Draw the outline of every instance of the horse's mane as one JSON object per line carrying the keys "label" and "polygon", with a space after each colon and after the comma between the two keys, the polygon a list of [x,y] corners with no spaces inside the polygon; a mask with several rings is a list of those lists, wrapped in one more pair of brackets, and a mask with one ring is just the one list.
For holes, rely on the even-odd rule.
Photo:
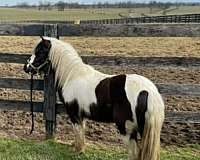
{"label": "horse's mane", "polygon": [[55,70],[55,79],[57,83],[58,81],[58,87],[62,85],[69,80],[70,75],[75,73],[74,69],[79,69],[76,67],[83,65],[84,65],[81,58],[73,47],[68,43],[58,40],[54,38],[49,38],[51,42],[51,46],[52,44],[49,54],[49,60],[51,61],[53,69]]}

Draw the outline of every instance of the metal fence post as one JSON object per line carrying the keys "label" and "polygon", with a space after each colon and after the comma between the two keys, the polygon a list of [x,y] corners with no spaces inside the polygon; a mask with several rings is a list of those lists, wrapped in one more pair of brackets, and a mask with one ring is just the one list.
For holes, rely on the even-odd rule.
{"label": "metal fence post", "polygon": [[[55,78],[55,74],[52,68],[50,68],[49,74],[45,75],[44,76],[44,108],[43,112],[44,116],[46,133],[46,138],[53,138],[54,133],[56,129],[56,93]],[[46,36],[58,38],[57,24],[52,24],[48,25],[44,25],[44,36]]]}

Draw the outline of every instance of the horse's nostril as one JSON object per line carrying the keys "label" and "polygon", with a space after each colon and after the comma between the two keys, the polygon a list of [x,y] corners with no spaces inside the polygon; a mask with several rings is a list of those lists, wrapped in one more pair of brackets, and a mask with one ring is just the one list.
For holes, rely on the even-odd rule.
{"label": "horse's nostril", "polygon": [[25,64],[23,68],[24,70],[25,71],[27,67],[26,64]]}
{"label": "horse's nostril", "polygon": [[25,69],[23,70],[27,73],[31,72],[30,71],[27,66],[27,64],[25,64],[23,69]]}

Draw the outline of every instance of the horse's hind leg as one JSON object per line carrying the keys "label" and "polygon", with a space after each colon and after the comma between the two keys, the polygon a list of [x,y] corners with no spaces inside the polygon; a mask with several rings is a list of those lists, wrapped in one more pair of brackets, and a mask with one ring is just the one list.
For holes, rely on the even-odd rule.
{"label": "horse's hind leg", "polygon": [[85,121],[82,121],[81,124],[80,124],[77,123],[73,124],[73,128],[75,136],[75,138],[74,145],[76,150],[80,152],[84,152],[85,146]]}
{"label": "horse's hind leg", "polygon": [[134,128],[134,123],[130,121],[126,121],[125,128],[126,126],[126,136],[124,138],[124,142],[127,146],[128,152],[128,160],[138,160],[138,151],[137,136],[137,132]]}
{"label": "horse's hind leg", "polygon": [[128,154],[129,160],[138,160],[138,148],[136,140],[132,139],[129,139],[128,148]]}

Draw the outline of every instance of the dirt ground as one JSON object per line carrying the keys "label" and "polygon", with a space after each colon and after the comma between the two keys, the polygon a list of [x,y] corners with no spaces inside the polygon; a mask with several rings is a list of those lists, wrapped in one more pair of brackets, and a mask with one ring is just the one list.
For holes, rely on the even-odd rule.
{"label": "dirt ground", "polygon": [[[63,39],[69,42],[77,49],[80,54],[111,55],[136,56],[159,56],[168,57],[172,56],[187,57],[200,57],[200,38],[139,38],[121,38],[117,37],[113,38],[89,37],[68,37]],[[199,84],[200,80],[200,69],[196,68],[191,69],[185,68],[180,68],[176,69],[172,68],[158,68],[136,67],[118,67],[93,66],[97,69],[108,74],[135,73],[145,76],[156,83],[166,83],[193,84]],[[44,130],[44,126],[42,114],[36,114],[35,123],[36,121],[34,134],[30,135],[29,134],[31,123],[31,118],[29,113],[24,112],[0,111],[0,136],[6,136],[16,138],[36,139],[39,140],[45,138]],[[200,143],[200,124],[183,124],[165,123],[163,129],[161,137],[162,145],[182,145],[194,143]],[[86,133],[87,141],[96,142],[112,145],[122,145],[121,137],[115,128],[114,124],[105,124],[88,121]],[[0,52],[9,53],[30,53],[38,37],[0,37]],[[200,97],[171,96],[164,97],[167,111],[193,111],[200,112]],[[57,124],[56,139],[67,142],[71,142],[74,138],[72,130],[71,124],[66,115],[57,115]],[[23,65],[15,64],[10,64],[0,63],[0,69],[1,77],[7,77],[28,78],[29,76],[22,71]],[[29,100],[29,92],[24,90],[4,89],[0,88],[0,99],[12,99]],[[34,92],[34,100],[42,100],[42,92]]]}
{"label": "dirt ground", "polygon": [[[60,39],[72,44],[79,54],[108,55],[112,55],[135,56],[153,56],[170,57],[174,56],[183,57],[181,56],[188,57],[200,57],[200,38],[182,37],[122,37],[124,38],[118,37],[61,37]],[[30,53],[34,45],[40,37],[25,37],[17,36],[19,37],[13,36],[0,36],[0,42],[1,46],[0,48],[0,52],[11,53],[15,52],[16,53]]]}

